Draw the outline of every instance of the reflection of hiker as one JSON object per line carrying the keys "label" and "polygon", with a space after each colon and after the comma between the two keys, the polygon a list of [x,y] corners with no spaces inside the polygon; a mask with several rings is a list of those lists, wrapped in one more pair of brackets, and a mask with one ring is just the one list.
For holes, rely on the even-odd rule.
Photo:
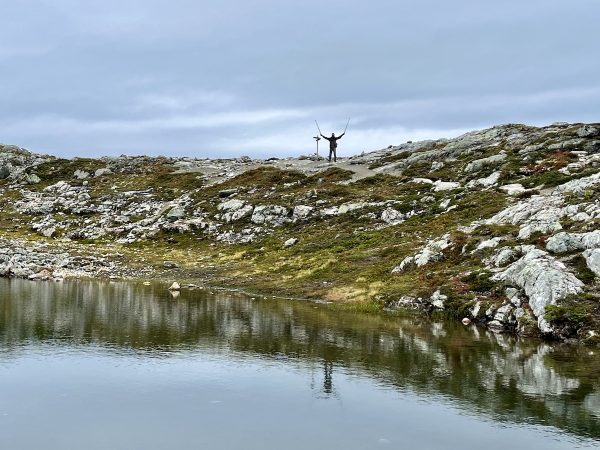
{"label": "reflection of hiker", "polygon": [[329,157],[329,162],[331,162],[331,158],[333,153],[334,161],[335,162],[337,161],[336,154],[337,144],[337,140],[341,139],[345,134],[345,130],[342,134],[337,137],[336,137],[334,133],[332,133],[331,137],[327,137],[322,134],[323,133],[319,134],[325,139],[328,140],[330,144]]}

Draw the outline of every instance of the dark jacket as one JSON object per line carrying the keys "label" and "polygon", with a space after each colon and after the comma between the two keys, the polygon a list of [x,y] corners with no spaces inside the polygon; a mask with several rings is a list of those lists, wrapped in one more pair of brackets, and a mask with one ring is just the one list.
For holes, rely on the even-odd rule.
{"label": "dark jacket", "polygon": [[322,133],[321,136],[325,139],[329,141],[330,145],[330,150],[335,150],[337,147],[337,140],[341,139],[345,134],[345,132],[338,136],[336,137],[335,135],[331,137],[324,136]]}

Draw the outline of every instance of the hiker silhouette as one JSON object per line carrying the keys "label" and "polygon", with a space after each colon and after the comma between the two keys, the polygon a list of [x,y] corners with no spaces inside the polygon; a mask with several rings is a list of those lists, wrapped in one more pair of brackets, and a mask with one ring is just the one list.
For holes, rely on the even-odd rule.
{"label": "hiker silhouette", "polygon": [[331,134],[331,138],[326,136],[321,133],[320,134],[323,138],[329,141],[329,147],[330,145],[329,154],[329,162],[331,162],[332,155],[333,153],[334,162],[338,161],[337,160],[336,152],[337,146],[337,140],[341,139],[345,134],[345,130],[342,134],[336,137],[334,132]]}

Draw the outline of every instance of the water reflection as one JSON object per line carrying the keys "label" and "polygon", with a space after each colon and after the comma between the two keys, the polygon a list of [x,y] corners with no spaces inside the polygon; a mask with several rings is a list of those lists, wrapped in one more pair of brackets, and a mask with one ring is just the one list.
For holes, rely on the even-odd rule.
{"label": "water reflection", "polygon": [[166,358],[200,352],[241,360],[249,356],[283,361],[287,364],[318,368],[319,374],[311,383],[319,398],[336,397],[336,372],[340,370],[371,378],[391,388],[444,397],[463,408],[500,421],[536,423],[555,426],[581,436],[600,437],[600,358],[590,349],[548,344],[531,340],[519,341],[510,336],[496,335],[474,327],[466,328],[456,323],[432,322],[413,317],[359,315],[312,303],[249,298],[240,294],[199,291],[184,291],[174,299],[163,286],[120,283],[83,282],[55,283],[31,282],[20,280],[0,280],[0,365],[9,362],[34,343],[52,343],[133,355],[140,358]]}

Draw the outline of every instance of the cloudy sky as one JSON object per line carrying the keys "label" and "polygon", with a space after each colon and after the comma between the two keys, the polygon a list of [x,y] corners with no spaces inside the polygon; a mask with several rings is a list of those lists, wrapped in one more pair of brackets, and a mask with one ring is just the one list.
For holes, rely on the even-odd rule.
{"label": "cloudy sky", "polygon": [[62,155],[151,154],[209,156],[278,156],[314,152],[315,118],[325,133],[340,132],[349,116],[353,119],[339,150],[344,155],[424,138],[451,137],[468,130],[509,122],[545,124],[557,121],[600,121],[600,25],[600,1],[596,0],[104,0],[0,0],[0,142],[17,144],[33,151]]}

